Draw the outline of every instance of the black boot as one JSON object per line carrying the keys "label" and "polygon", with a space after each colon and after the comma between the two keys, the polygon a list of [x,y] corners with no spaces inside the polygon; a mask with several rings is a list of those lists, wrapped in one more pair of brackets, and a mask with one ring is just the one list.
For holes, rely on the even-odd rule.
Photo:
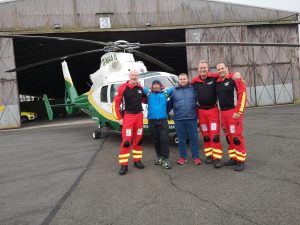
{"label": "black boot", "polygon": [[213,156],[207,156],[205,162],[207,164],[211,164],[213,162],[212,157]]}
{"label": "black boot", "polygon": [[125,175],[128,171],[128,165],[121,165],[121,167],[119,171],[119,175]]}
{"label": "black boot", "polygon": [[244,162],[238,162],[240,161],[236,162],[236,165],[234,169],[236,171],[242,171],[244,168]]}
{"label": "black boot", "polygon": [[134,167],[138,168],[139,169],[144,169],[144,166],[141,161],[136,161],[138,162],[134,162]]}
{"label": "black boot", "polygon": [[214,167],[217,168],[221,168],[223,164],[222,163],[220,159],[216,159],[218,160],[213,160]]}
{"label": "black boot", "polygon": [[231,166],[236,165],[237,162],[232,158],[231,157],[228,161],[224,162],[224,166]]}

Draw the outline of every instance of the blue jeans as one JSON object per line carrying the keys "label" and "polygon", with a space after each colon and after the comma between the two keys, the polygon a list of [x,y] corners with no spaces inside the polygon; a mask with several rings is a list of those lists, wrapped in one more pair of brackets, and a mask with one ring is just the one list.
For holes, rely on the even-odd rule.
{"label": "blue jeans", "polygon": [[199,146],[198,141],[197,124],[197,120],[195,119],[190,119],[186,120],[176,120],[175,123],[175,127],[176,131],[179,141],[179,151],[180,157],[187,158],[187,146],[186,144],[187,134],[191,148],[192,156],[193,159],[198,158],[199,158]]}

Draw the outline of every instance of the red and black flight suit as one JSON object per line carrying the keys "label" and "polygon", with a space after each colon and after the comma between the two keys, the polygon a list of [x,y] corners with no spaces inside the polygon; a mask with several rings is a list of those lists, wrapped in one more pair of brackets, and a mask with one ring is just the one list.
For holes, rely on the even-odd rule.
{"label": "red and black flight suit", "polygon": [[133,160],[135,162],[142,160],[142,148],[141,143],[143,135],[143,113],[142,102],[145,101],[146,97],[144,94],[142,86],[138,84],[139,85],[134,86],[127,82],[118,87],[117,94],[114,99],[115,109],[114,108],[118,120],[121,120],[122,118],[120,107],[121,104],[125,105],[125,109],[123,117],[122,136],[122,141],[120,149],[119,158],[119,163],[122,165],[128,165],[128,160],[130,156],[130,147],[132,148]]}
{"label": "red and black flight suit", "polygon": [[[230,158],[240,162],[244,162],[246,158],[246,150],[244,142],[244,138],[242,134],[243,120],[242,122],[244,110],[246,103],[246,85],[242,79],[233,79],[233,74],[228,74],[225,79],[219,78],[217,81],[217,94],[221,111],[221,115],[222,127],[226,129],[226,133],[229,140],[229,146],[228,150]],[[236,107],[234,101],[234,89],[237,93],[237,102]],[[233,119],[233,114],[238,112],[241,116],[237,119]]]}
{"label": "red and black flight suit", "polygon": [[206,79],[201,79],[200,75],[194,78],[191,82],[197,94],[198,115],[199,121],[200,130],[204,141],[204,151],[207,158],[212,156],[213,160],[220,160],[222,157],[222,147],[220,141],[220,127],[219,110],[217,106],[217,95],[216,90],[217,80],[219,76],[218,74],[214,74],[208,73]]}

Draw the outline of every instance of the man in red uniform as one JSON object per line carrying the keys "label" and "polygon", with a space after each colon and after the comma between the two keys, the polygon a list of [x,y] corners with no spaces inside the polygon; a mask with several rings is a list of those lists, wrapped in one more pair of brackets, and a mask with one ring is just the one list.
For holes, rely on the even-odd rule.
{"label": "man in red uniform", "polygon": [[221,159],[222,157],[222,147],[220,141],[220,127],[219,110],[217,104],[216,82],[219,77],[219,74],[211,74],[208,70],[208,62],[205,60],[201,60],[198,67],[199,75],[193,78],[194,79],[190,82],[196,91],[197,97],[197,101],[199,124],[201,133],[203,138],[204,148],[204,152],[206,156],[205,164],[210,164],[213,162],[215,168],[220,168],[222,165]]}
{"label": "man in red uniform", "polygon": [[[246,102],[246,85],[242,79],[233,80],[233,74],[229,73],[225,63],[222,62],[217,65],[217,70],[220,77],[217,81],[217,95],[219,100],[219,104],[221,111],[221,117],[222,125],[226,130],[228,139],[231,144],[233,149],[229,153],[231,159],[223,164],[226,166],[230,166],[235,165],[235,171],[242,171],[244,168],[244,164],[246,157],[246,148],[244,142],[244,138],[242,134],[243,121],[242,120],[245,106]],[[237,93],[237,103],[235,106],[234,99],[234,89]]]}
{"label": "man in red uniform", "polygon": [[[206,157],[205,163],[210,164],[213,162],[215,168],[219,168],[223,165],[221,161],[223,153],[222,148],[220,141],[220,127],[219,110],[217,106],[217,97],[216,88],[217,80],[220,76],[216,73],[210,73],[208,67],[208,63],[206,60],[202,60],[199,62],[198,69],[199,75],[193,78],[191,83],[195,89],[197,96],[198,116],[200,129],[204,142],[204,150]],[[241,77],[240,73],[236,72],[233,77],[235,79],[240,79]],[[229,144],[228,139],[226,135],[226,139]]]}
{"label": "man in red uniform", "polygon": [[[143,135],[143,113],[142,102],[146,97],[144,94],[142,86],[138,82],[138,72],[135,70],[131,70],[129,74],[129,80],[118,87],[117,94],[114,99],[115,105],[115,110],[117,117],[118,122],[122,127],[122,141],[119,156],[119,162],[121,166],[119,173],[121,175],[125,175],[128,170],[128,161],[130,154],[130,148],[132,148],[133,159],[135,168],[144,169],[144,166],[141,161],[142,157],[142,148],[141,143]],[[124,114],[122,118],[121,111],[121,103],[125,108]]]}

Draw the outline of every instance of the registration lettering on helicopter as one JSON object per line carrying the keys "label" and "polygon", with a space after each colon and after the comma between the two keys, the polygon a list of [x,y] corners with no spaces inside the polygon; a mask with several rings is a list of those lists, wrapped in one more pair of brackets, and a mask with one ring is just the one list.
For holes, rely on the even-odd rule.
{"label": "registration lettering on helicopter", "polygon": [[101,65],[104,66],[110,63],[111,62],[118,60],[117,59],[117,58],[116,54],[110,54],[107,56],[102,58],[101,61]]}

